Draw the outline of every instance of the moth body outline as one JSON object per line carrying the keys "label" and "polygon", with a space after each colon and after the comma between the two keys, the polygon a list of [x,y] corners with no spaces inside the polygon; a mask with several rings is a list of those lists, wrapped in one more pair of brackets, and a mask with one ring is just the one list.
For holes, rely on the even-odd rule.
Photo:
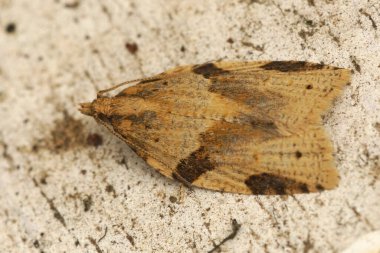
{"label": "moth body outline", "polygon": [[[220,61],[196,65],[177,67],[152,77],[129,81],[99,92],[94,102],[81,104],[81,112],[93,117],[125,142],[152,167],[167,177],[176,179],[188,185],[219,191],[247,194],[260,194],[277,195],[316,192],[326,189],[334,189],[338,184],[339,178],[334,161],[332,143],[322,125],[321,115],[328,110],[350,80],[350,70],[320,64],[297,61],[227,62]],[[125,88],[113,96],[104,95],[130,83],[136,83],[136,85]]]}

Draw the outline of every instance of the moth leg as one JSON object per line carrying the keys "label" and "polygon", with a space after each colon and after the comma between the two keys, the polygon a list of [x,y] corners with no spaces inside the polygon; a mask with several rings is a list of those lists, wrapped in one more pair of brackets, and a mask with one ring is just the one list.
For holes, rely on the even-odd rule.
{"label": "moth leg", "polygon": [[177,173],[175,172],[173,172],[172,175],[173,179],[178,180],[180,182],[186,187],[191,190],[193,190],[193,185]]}

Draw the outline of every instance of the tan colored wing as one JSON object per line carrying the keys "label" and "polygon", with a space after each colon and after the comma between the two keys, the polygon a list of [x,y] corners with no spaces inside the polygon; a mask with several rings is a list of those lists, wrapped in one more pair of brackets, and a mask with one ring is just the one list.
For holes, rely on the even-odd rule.
{"label": "tan colored wing", "polygon": [[348,70],[321,65],[301,62],[218,62],[192,66],[186,66],[169,71],[122,91],[114,98],[98,99],[93,103],[106,104],[107,109],[102,120],[111,124],[114,130],[152,166],[166,176],[176,178],[196,186],[216,190],[249,194],[283,194],[315,191],[334,188],[338,182],[338,175],[334,165],[331,142],[321,125],[320,115],[328,109],[332,101],[349,81],[350,75]]}

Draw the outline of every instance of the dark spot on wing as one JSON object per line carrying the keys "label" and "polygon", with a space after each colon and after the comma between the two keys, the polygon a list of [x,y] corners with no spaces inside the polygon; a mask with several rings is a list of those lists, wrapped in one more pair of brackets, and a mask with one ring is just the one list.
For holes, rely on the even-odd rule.
{"label": "dark spot on wing", "polygon": [[306,90],[307,88],[308,90],[313,89],[313,86],[310,84],[306,86]]}
{"label": "dark spot on wing", "polygon": [[318,191],[322,191],[326,189],[322,186],[323,185],[318,184],[317,183],[316,188]]}
{"label": "dark spot on wing", "polygon": [[268,173],[262,173],[260,174],[251,176],[245,180],[245,183],[250,190],[251,190],[253,194],[275,194],[282,195],[292,193],[302,192],[304,193],[309,192],[308,188],[307,188],[306,184],[297,182],[297,181],[284,177],[275,175]]}
{"label": "dark spot on wing", "polygon": [[199,65],[195,65],[192,70],[193,72],[197,74],[202,75],[206,78],[210,78],[210,76],[226,73],[228,73],[228,71],[222,69],[217,67],[215,64],[211,63],[204,63],[206,64]]}
{"label": "dark spot on wing", "polygon": [[204,147],[200,147],[199,149],[193,152],[186,158],[181,160],[177,166],[176,170],[179,175],[180,176],[188,182],[191,183],[193,182],[200,176],[204,173],[208,171],[214,170],[214,166],[210,160],[207,152]]}
{"label": "dark spot on wing", "polygon": [[305,193],[309,193],[309,190],[306,184],[302,183],[301,183],[299,187],[301,192]]}
{"label": "dark spot on wing", "polygon": [[299,159],[303,156],[302,152],[301,152],[297,150],[295,153],[296,158]]}
{"label": "dark spot on wing", "polygon": [[322,64],[308,63],[304,61],[273,61],[271,62],[266,64],[260,67],[263,69],[268,70],[275,70],[283,72],[294,72],[301,71],[316,70],[321,69],[325,67],[326,66]]}

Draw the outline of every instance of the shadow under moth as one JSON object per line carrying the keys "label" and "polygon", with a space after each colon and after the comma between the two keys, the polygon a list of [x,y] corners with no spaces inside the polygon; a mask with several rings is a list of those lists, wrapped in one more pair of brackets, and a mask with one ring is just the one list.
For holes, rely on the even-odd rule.
{"label": "shadow under moth", "polygon": [[[319,64],[297,61],[225,62],[221,61],[178,67],[152,77],[126,82],[109,89],[98,92],[97,98],[91,103],[82,103],[80,109],[82,113],[93,117],[123,140],[152,167],[167,177],[176,179],[187,185],[225,192],[248,194],[289,194],[315,192],[336,187],[340,180],[334,161],[332,143],[323,127],[321,116],[331,105],[333,101],[350,81],[350,70]],[[137,84],[115,93],[118,88],[131,83]],[[116,95],[107,94],[113,91]]]}

